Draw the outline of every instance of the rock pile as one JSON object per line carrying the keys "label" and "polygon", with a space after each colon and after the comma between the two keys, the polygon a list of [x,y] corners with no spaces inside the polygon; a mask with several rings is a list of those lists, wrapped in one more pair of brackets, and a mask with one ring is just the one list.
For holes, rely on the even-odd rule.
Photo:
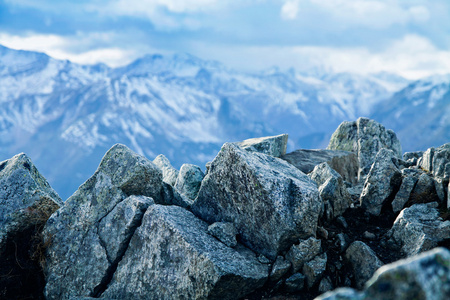
{"label": "rock pile", "polygon": [[[0,163],[0,298],[75,299],[258,299],[275,297],[279,299],[378,299],[450,299],[450,233],[449,208],[450,144],[420,152],[401,154],[400,144],[394,133],[372,120],[361,118],[356,121],[342,123],[332,137],[328,150],[299,150],[286,154],[287,135],[247,140],[239,143],[225,143],[212,163],[208,163],[206,174],[198,166],[184,164],[178,172],[162,154],[151,161],[120,144],[113,146],[105,155],[95,173],[66,201],[62,202],[26,156],[22,154]],[[17,252],[17,246],[29,245],[27,249]]]}

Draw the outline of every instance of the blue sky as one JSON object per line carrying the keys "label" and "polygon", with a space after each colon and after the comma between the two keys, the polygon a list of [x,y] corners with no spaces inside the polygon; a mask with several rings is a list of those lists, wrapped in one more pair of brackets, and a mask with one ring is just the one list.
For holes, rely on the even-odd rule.
{"label": "blue sky", "polygon": [[434,74],[450,73],[450,1],[446,0],[186,0],[81,0],[74,1],[60,0],[0,0],[0,43],[11,48],[42,51],[56,58],[87,64],[102,62],[112,66],[124,65],[148,53],[172,54],[178,52],[186,52],[202,58],[218,60],[233,68],[250,71],[266,69],[275,66],[285,69],[292,67],[301,71],[317,68],[342,72],[346,71],[364,73],[385,71],[398,73],[409,78],[418,78]]}

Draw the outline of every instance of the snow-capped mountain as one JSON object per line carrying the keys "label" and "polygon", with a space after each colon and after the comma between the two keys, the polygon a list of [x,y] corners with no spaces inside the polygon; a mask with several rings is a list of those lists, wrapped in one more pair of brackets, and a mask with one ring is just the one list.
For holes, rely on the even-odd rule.
{"label": "snow-capped mountain", "polygon": [[[232,70],[217,62],[205,61],[187,54],[170,56],[148,55],[124,67],[112,69],[104,65],[85,66],[55,59],[40,53],[13,50],[0,46],[0,160],[6,159],[19,152],[26,152],[63,198],[70,196],[82,182],[93,173],[103,154],[115,143],[121,142],[150,159],[163,152],[177,168],[183,163],[193,163],[203,167],[205,163],[213,158],[224,142],[241,140],[251,137],[289,133],[289,149],[325,147],[331,134],[342,121],[372,115],[377,104],[392,97],[400,97],[413,83],[403,90],[410,82],[400,77],[384,73],[366,76],[344,73],[301,73],[291,70],[285,72],[274,69],[252,74]],[[379,119],[385,115],[375,115]],[[395,126],[387,125],[395,130]]]}

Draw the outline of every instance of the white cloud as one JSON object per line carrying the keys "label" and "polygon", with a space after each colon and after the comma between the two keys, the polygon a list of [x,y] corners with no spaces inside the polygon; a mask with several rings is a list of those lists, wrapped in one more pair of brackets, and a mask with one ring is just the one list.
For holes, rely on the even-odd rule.
{"label": "white cloud", "polygon": [[283,5],[280,13],[282,18],[286,20],[291,20],[296,19],[299,11],[300,0],[288,0],[290,1],[286,1]]}

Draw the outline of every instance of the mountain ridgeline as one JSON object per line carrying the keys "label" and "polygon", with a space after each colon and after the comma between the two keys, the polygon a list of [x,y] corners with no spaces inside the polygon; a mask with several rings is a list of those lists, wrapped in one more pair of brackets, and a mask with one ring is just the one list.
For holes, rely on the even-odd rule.
{"label": "mountain ridgeline", "polygon": [[440,145],[450,140],[450,77],[442,76],[412,82],[395,75],[382,73],[364,76],[346,73],[301,73],[293,70],[281,71],[275,69],[257,73],[244,73],[230,69],[217,62],[206,61],[186,54],[170,56],[148,55],[124,67],[110,68],[105,65],[86,66],[54,59],[42,53],[13,50],[0,46],[0,161],[22,152],[27,153],[63,199],[67,199],[94,171],[103,154],[115,143],[124,143],[138,153],[152,159],[163,152],[177,169],[185,162],[203,166],[213,158],[224,142],[242,140],[257,136],[266,136],[289,133],[288,151],[303,148],[325,148],[332,132],[342,121],[355,119],[360,116],[371,117],[396,131],[405,151],[411,151]]}

